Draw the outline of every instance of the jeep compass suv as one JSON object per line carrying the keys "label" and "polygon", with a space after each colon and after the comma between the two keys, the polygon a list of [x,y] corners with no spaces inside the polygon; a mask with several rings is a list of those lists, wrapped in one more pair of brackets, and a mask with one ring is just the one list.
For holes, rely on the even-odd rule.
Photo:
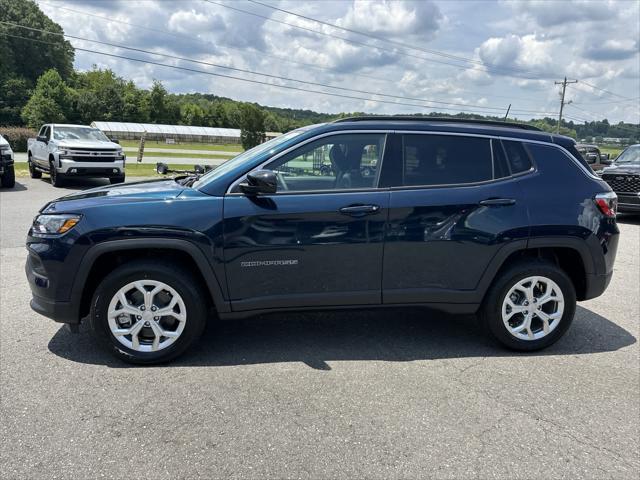
{"label": "jeep compass suv", "polygon": [[[77,329],[80,319],[88,321],[97,340],[126,361],[149,364],[171,360],[195,343],[210,318],[233,319],[265,312],[328,309],[417,306],[455,313],[477,313],[488,333],[508,348],[525,351],[544,348],[562,337],[574,318],[576,302],[602,295],[611,278],[619,234],[616,222],[616,195],[587,165],[570,138],[548,134],[526,126],[499,122],[391,117],[360,117],[297,129],[245,152],[206,174],[101,187],[69,195],[44,205],[28,233],[26,271],[33,295],[31,306],[37,312]],[[362,163],[377,165],[373,174],[363,175]]]}

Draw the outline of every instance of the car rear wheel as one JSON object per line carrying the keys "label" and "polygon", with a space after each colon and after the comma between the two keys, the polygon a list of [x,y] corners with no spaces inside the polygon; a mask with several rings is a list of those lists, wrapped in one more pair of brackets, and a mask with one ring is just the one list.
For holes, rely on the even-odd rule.
{"label": "car rear wheel", "polygon": [[29,154],[28,159],[28,166],[30,177],[34,179],[38,179],[42,177],[42,172],[41,172],[35,168],[31,155],[32,154]]}
{"label": "car rear wheel", "polygon": [[167,362],[183,353],[202,335],[206,321],[206,304],[202,301],[204,297],[195,278],[187,271],[174,264],[154,261],[135,261],[121,266],[106,276],[95,292],[90,315],[92,333],[109,351],[127,362],[141,364],[151,364]]}
{"label": "car rear wheel", "polygon": [[488,293],[480,313],[488,333],[505,346],[514,350],[527,351],[539,350],[556,342],[568,329],[575,315],[576,299],[575,289],[571,280],[565,272],[553,263],[536,260],[516,264],[501,274]]}

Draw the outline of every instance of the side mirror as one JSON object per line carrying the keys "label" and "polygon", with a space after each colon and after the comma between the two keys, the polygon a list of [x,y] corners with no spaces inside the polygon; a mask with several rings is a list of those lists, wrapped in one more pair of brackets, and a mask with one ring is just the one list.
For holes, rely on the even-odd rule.
{"label": "side mirror", "polygon": [[241,191],[247,195],[268,194],[276,193],[277,189],[277,177],[275,172],[268,170],[259,170],[248,174],[247,175],[247,182],[243,183],[239,185]]}
{"label": "side mirror", "polygon": [[167,173],[168,171],[168,166],[167,164],[162,162],[158,162],[157,164],[156,162],[156,172],[159,174],[163,175]]}
{"label": "side mirror", "polygon": [[600,154],[600,157],[601,163],[606,164],[610,164],[611,162],[609,153],[604,153],[606,154]]}
{"label": "side mirror", "polygon": [[116,138],[112,138],[109,140],[113,143],[119,144],[119,140]]}

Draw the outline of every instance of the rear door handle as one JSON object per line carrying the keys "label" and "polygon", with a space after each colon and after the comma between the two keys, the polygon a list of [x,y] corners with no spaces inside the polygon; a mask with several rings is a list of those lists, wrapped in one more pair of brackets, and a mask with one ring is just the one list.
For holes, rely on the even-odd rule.
{"label": "rear door handle", "polygon": [[485,206],[508,206],[513,205],[517,202],[516,201],[515,199],[503,198],[493,198],[489,199],[486,199],[479,202],[480,205]]}
{"label": "rear door handle", "polygon": [[380,209],[380,206],[376,205],[353,205],[340,208],[339,211],[341,214],[348,215],[354,217],[361,217],[363,216],[377,213]]}

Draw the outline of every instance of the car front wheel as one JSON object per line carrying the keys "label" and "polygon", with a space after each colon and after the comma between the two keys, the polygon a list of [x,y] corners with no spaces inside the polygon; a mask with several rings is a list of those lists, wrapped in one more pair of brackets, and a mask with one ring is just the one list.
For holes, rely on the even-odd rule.
{"label": "car front wheel", "polygon": [[94,296],[90,316],[91,328],[94,335],[109,351],[127,362],[141,364],[152,364],[166,362],[182,354],[202,335],[206,321],[206,306],[200,289],[195,278],[187,271],[174,264],[151,261],[136,261],[122,265],[109,274],[98,287]]}
{"label": "car front wheel", "polygon": [[539,350],[553,344],[567,331],[575,315],[576,301],[575,289],[571,280],[565,272],[553,263],[536,260],[519,263],[506,270],[496,281],[488,293],[480,313],[487,331],[503,345],[514,350],[527,351]]}

